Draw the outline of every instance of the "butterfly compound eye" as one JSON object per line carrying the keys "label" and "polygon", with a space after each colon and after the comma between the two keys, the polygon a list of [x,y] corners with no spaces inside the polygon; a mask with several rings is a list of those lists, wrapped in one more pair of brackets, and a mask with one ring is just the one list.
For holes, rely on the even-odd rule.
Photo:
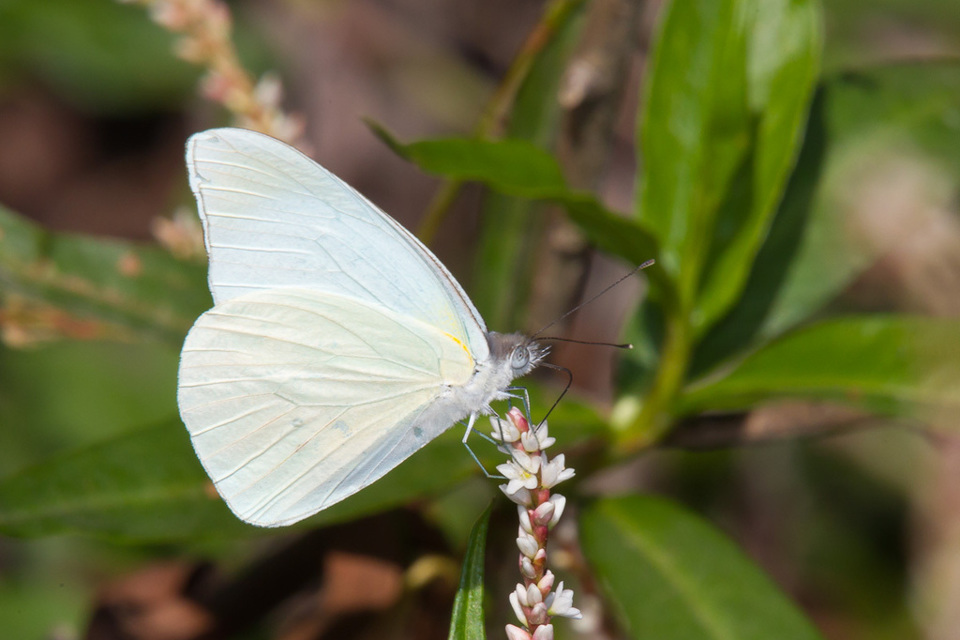
{"label": "butterfly compound eye", "polygon": [[519,345],[513,349],[511,356],[511,367],[518,370],[524,369],[530,364],[531,356],[527,345]]}

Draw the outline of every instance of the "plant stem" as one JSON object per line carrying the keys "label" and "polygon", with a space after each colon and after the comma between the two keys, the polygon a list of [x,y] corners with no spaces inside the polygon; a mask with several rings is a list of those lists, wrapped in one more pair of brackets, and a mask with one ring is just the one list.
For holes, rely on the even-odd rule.
{"label": "plant stem", "polygon": [[[472,132],[473,136],[480,139],[495,137],[499,132],[518,91],[528,74],[537,56],[550,41],[571,14],[584,0],[554,0],[547,7],[542,18],[529,34],[494,93],[486,104]],[[424,244],[431,245],[446,214],[458,195],[464,181],[447,179],[439,187],[415,233]]]}
{"label": "plant stem", "polygon": [[650,447],[666,435],[672,423],[672,405],[683,384],[689,362],[691,346],[691,328],[687,320],[688,314],[677,312],[670,315],[668,319],[659,368],[638,416],[626,431],[626,436],[620,444],[629,452]]}

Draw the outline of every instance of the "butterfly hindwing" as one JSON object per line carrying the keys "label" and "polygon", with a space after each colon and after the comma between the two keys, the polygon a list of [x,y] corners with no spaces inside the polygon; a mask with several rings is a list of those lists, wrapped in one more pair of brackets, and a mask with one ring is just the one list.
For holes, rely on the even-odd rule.
{"label": "butterfly hindwing", "polygon": [[475,362],[455,338],[430,325],[375,304],[310,289],[283,288],[254,291],[220,302],[197,321],[187,338],[181,357],[178,403],[199,458],[232,510],[243,520],[266,527],[292,523],[338,501],[379,478],[449,426],[417,420],[437,400],[446,385],[463,386],[473,373]]}

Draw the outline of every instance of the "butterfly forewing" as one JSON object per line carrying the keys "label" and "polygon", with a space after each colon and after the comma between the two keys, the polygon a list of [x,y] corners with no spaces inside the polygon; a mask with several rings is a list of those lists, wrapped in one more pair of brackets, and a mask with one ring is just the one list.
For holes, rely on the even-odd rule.
{"label": "butterfly forewing", "polygon": [[267,136],[241,129],[216,129],[194,135],[188,143],[187,160],[191,183],[199,204],[210,261],[209,282],[217,304],[254,291],[291,286],[314,289],[374,303],[435,326],[463,342],[478,361],[488,357],[485,325],[467,296],[437,258],[401,226],[342,181],[293,148]]}

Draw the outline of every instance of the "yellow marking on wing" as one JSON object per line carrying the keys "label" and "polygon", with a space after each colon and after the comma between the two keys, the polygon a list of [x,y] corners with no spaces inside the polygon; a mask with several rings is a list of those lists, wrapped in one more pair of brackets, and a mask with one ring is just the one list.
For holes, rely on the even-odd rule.
{"label": "yellow marking on wing", "polygon": [[466,345],[459,339],[455,336],[449,333],[445,333],[445,335],[458,344],[463,350],[467,355],[470,360],[471,365],[474,365],[475,363],[471,353]]}

